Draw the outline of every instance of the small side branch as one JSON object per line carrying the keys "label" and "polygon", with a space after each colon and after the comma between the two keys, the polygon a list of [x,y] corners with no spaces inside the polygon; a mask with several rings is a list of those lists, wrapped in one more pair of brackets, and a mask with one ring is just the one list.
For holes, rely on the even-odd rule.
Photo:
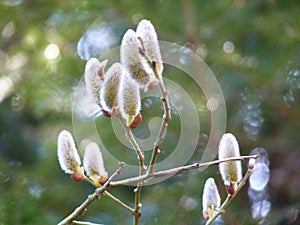
{"label": "small side branch", "polygon": [[246,183],[246,182],[253,170],[253,168],[248,168],[247,172],[239,184],[236,190],[234,195],[228,195],[227,197],[217,212],[214,216],[207,221],[205,225],[210,225],[221,215],[225,212],[225,209],[230,203],[241,189]]}
{"label": "small side branch", "polygon": [[247,156],[233,157],[220,160],[216,160],[208,162],[202,163],[196,163],[184,166],[174,168],[157,172],[151,174],[149,173],[143,174],[145,175],[130,178],[119,181],[114,181],[110,183],[111,188],[112,187],[116,187],[136,183],[142,181],[145,183],[151,179],[156,178],[163,177],[176,174],[188,170],[196,169],[204,167],[212,166],[213,165],[217,165],[224,162],[235,161],[241,161],[253,158],[255,159],[259,157],[258,155],[249,155],[251,156]]}
{"label": "small side branch", "polygon": [[[168,92],[165,88],[163,80],[160,76],[158,77],[159,81],[159,85],[162,97],[161,100],[164,106],[164,112],[163,119],[157,138],[156,142],[154,144],[154,150],[153,150],[150,162],[150,166],[148,172],[150,174],[154,172],[154,167],[156,160],[157,157],[160,152],[159,146],[164,140],[166,131],[167,131],[168,122],[171,120],[171,110],[168,98]],[[155,73],[158,73],[157,67],[155,62],[154,68],[155,66]]]}
{"label": "small side branch", "polygon": [[89,195],[87,199],[78,207],[67,217],[59,223],[57,224],[60,225],[68,225],[73,223],[71,222],[78,218],[84,215],[85,211],[86,211],[88,206],[99,197],[99,193],[102,193],[105,189],[105,187],[103,187],[96,189],[96,190],[93,194]]}
{"label": "small side branch", "polygon": [[165,135],[167,129],[168,123],[172,118],[171,117],[171,108],[169,102],[168,96],[168,92],[165,87],[164,84],[161,74],[159,70],[159,66],[158,62],[152,60],[148,54],[143,39],[139,36],[139,40],[141,44],[141,48],[139,50],[141,56],[145,58],[152,69],[154,73],[155,78],[159,81],[159,86],[161,94],[161,100],[163,104],[164,108],[163,120],[158,134],[157,139],[154,144],[154,148],[152,154],[150,162],[150,165],[148,170],[147,173],[153,173],[156,160],[157,157],[160,152],[159,145],[164,141]]}
{"label": "small side branch", "polygon": [[109,184],[116,176],[120,174],[121,171],[125,165],[125,163],[120,163],[120,166],[110,177],[104,185],[96,189],[94,193],[88,196],[86,200],[78,207],[68,216],[65,219],[58,223],[58,225],[65,225],[72,224],[72,222],[83,215],[86,211],[88,207],[91,203],[99,198],[100,194],[104,192]]}
{"label": "small side branch", "polygon": [[[127,139],[129,140],[133,147],[137,155],[139,162],[139,168],[140,168],[139,172],[139,176],[140,176],[144,175],[147,168],[144,163],[144,155],[139,146],[130,128],[124,125],[126,132]],[[142,207],[141,200],[141,194],[143,182],[142,183],[142,180],[137,182],[137,186],[135,190],[135,208],[133,212],[132,213],[134,216],[134,225],[138,225],[139,220],[141,212],[140,211],[141,205]]]}
{"label": "small side branch", "polygon": [[130,142],[136,152],[140,165],[141,168],[142,166],[143,171],[147,169],[144,163],[144,155],[140,148],[140,147],[137,142],[133,134],[132,133],[131,128],[128,127],[124,125],[124,126],[126,130],[126,134],[127,138]]}

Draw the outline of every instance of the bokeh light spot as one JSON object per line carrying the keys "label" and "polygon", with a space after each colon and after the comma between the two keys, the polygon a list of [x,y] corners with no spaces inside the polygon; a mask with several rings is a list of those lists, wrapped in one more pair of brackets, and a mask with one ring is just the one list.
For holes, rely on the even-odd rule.
{"label": "bokeh light spot", "polygon": [[15,31],[15,25],[11,22],[9,22],[4,28],[2,31],[2,36],[4,39],[8,39],[10,38],[14,35]]}
{"label": "bokeh light spot", "polygon": [[235,48],[234,43],[230,41],[226,41],[225,43],[224,41],[223,47],[223,51],[228,54],[233,53]]}
{"label": "bokeh light spot", "polygon": [[56,59],[59,55],[60,54],[60,50],[58,46],[58,45],[51,43],[53,44],[49,44],[45,50],[44,54],[47,59],[50,60]]}

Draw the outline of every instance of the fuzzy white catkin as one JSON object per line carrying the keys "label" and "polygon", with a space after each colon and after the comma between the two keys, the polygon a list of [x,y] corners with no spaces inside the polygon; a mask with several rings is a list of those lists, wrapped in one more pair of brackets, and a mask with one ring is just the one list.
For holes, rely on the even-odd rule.
{"label": "fuzzy white catkin", "polygon": [[155,79],[153,72],[145,58],[141,56],[139,50],[141,47],[140,41],[137,38],[136,32],[131,29],[129,29],[124,35],[122,41],[120,51],[120,59],[122,64],[127,68],[129,72],[131,77],[143,88],[147,88],[148,84],[154,79]]}
{"label": "fuzzy white catkin", "polygon": [[118,99],[120,110],[121,116],[125,119],[127,127],[128,126],[130,126],[134,119],[139,113],[141,109],[141,103],[140,92],[138,84],[133,80],[128,75],[125,70],[125,72],[121,80],[120,91],[119,96],[118,94]]}
{"label": "fuzzy white catkin", "polygon": [[99,147],[98,146],[95,142],[91,142],[86,146],[85,151],[84,158],[83,162],[84,168],[88,176],[92,178],[97,177],[97,178],[105,174],[106,173],[102,156],[102,154]]}
{"label": "fuzzy white catkin", "polygon": [[81,161],[76,148],[74,140],[72,136],[68,131],[64,130],[62,131],[61,131],[58,137],[58,150],[57,148],[58,160],[60,165],[62,169],[65,173],[71,174],[78,171],[80,167],[81,163]]}
{"label": "fuzzy white catkin", "polygon": [[220,207],[221,200],[220,197],[217,187],[213,178],[208,178],[205,183],[203,192],[202,201],[203,211],[208,211],[210,207],[211,208],[216,208]]}
{"label": "fuzzy white catkin", "polygon": [[85,68],[84,78],[86,87],[88,93],[97,104],[101,107],[100,96],[100,90],[103,83],[104,73],[104,69],[107,63],[107,59],[102,62],[95,58],[92,58],[87,61]]}
{"label": "fuzzy white catkin", "polygon": [[124,67],[119,63],[114,63],[108,70],[105,75],[105,79],[104,82],[100,91],[100,96],[102,108],[106,111],[111,113],[113,109],[117,107],[118,106],[117,97],[119,90],[120,82],[124,69]]}
{"label": "fuzzy white catkin", "polygon": [[[218,154],[219,160],[220,160],[233,157],[238,157],[240,156],[240,152],[238,143],[235,137],[235,136],[230,133],[225,133],[222,137],[219,144],[219,150]],[[219,166],[219,170],[221,175],[224,182],[225,183],[238,183],[242,178],[242,172],[241,161],[231,161],[229,162],[220,163]]]}
{"label": "fuzzy white catkin", "polygon": [[160,73],[161,73],[163,68],[162,65],[162,59],[160,51],[159,43],[158,41],[157,34],[154,27],[150,21],[145,19],[139,22],[136,30],[136,34],[137,36],[142,38],[142,39],[148,55],[151,59],[152,60],[160,64]]}

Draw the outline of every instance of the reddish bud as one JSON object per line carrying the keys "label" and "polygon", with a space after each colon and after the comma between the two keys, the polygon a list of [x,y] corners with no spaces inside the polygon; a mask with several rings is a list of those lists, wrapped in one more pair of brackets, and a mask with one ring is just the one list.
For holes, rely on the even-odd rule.
{"label": "reddish bud", "polygon": [[134,119],[130,126],[131,129],[133,129],[139,126],[142,122],[142,115],[139,113]]}
{"label": "reddish bud", "polygon": [[227,184],[225,184],[225,185],[227,193],[232,196],[235,194],[236,187],[235,186],[237,185],[232,182],[231,182]]}
{"label": "reddish bud", "polygon": [[208,211],[204,210],[206,211],[201,212],[203,213],[203,217],[205,220],[209,220],[209,215]]}
{"label": "reddish bud", "polygon": [[73,172],[75,173],[71,174],[71,178],[76,182],[80,182],[84,181],[84,174],[83,174],[79,172]]}

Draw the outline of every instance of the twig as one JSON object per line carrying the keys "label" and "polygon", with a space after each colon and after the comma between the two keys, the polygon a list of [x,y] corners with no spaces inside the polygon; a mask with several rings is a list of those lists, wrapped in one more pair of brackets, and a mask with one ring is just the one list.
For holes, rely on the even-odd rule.
{"label": "twig", "polygon": [[[153,150],[150,162],[150,167],[149,165],[148,173],[153,173],[154,171],[154,167],[156,160],[156,158],[160,152],[159,145],[164,141],[165,135],[167,128],[169,120],[171,120],[171,112],[168,97],[168,93],[164,86],[163,80],[160,76],[159,79],[159,85],[162,96],[161,101],[163,102],[164,108],[164,112],[163,119],[157,138],[156,142],[154,144],[154,150]],[[157,65],[155,68],[156,73],[158,73],[157,69]]]}
{"label": "twig", "polygon": [[253,168],[247,170],[247,172],[239,184],[236,190],[234,195],[228,195],[227,197],[217,212],[214,216],[207,221],[205,225],[211,225],[219,216],[225,212],[225,209],[234,198],[236,195],[240,190],[246,183],[246,182],[250,175],[253,170]]}
{"label": "twig", "polygon": [[101,194],[105,189],[105,187],[101,187],[97,189],[96,190],[93,194],[89,195],[85,201],[78,207],[67,217],[59,223],[57,224],[60,225],[68,225],[72,223],[72,221],[78,218],[84,214],[87,208],[92,202],[98,198],[100,192]]}
{"label": "twig", "polygon": [[104,192],[105,191],[107,186],[116,176],[120,174],[121,171],[125,165],[125,163],[120,163],[120,167],[113,173],[104,185],[96,189],[94,193],[88,196],[86,200],[78,207],[68,216],[65,219],[58,223],[58,225],[63,225],[72,224],[73,221],[83,215],[87,209],[88,206],[94,201],[99,198],[99,194]]}
{"label": "twig", "polygon": [[104,224],[99,224],[83,221],[78,221],[74,220],[73,222],[72,220],[72,225],[102,225]]}
{"label": "twig", "polygon": [[154,167],[156,160],[157,155],[160,153],[159,145],[163,142],[168,124],[168,121],[171,120],[171,110],[168,97],[168,92],[165,88],[163,80],[161,75],[158,69],[158,62],[152,60],[148,54],[143,39],[140,37],[138,38],[142,46],[139,52],[147,61],[149,65],[152,69],[156,78],[159,82],[159,86],[161,94],[161,100],[163,104],[164,108],[164,112],[163,119],[157,138],[154,144],[154,148],[152,154],[149,168],[147,172],[151,174],[154,173]]}
{"label": "twig", "polygon": [[[127,127],[122,119],[121,120],[122,122],[126,131],[126,135],[128,140],[129,140],[133,147],[137,155],[139,161],[139,165],[140,169],[139,172],[139,176],[142,176],[145,172],[147,168],[144,163],[144,155],[139,146],[130,128],[131,127]],[[137,186],[135,190],[135,209],[133,213],[132,213],[134,216],[134,225],[138,225],[139,220],[140,216],[140,209],[142,205],[141,202],[141,195],[142,185],[143,185],[142,181],[137,181]]]}
{"label": "twig", "polygon": [[134,149],[136,153],[141,167],[142,167],[142,168],[144,172],[147,168],[144,163],[144,155],[139,146],[133,134],[132,133],[131,128],[130,128],[125,125],[124,126],[126,130],[126,136],[127,138],[130,142]]}
{"label": "twig", "polygon": [[103,194],[104,195],[110,198],[117,203],[129,211],[134,215],[135,215],[135,211],[134,209],[130,207],[119,199],[115,197],[115,196],[111,194],[107,191],[104,191]]}
{"label": "twig", "polygon": [[219,164],[220,163],[231,161],[242,161],[248,159],[254,158],[255,159],[259,157],[258,155],[249,155],[251,156],[247,156],[233,157],[220,160],[216,160],[208,162],[202,163],[196,163],[184,166],[174,168],[157,172],[151,174],[147,173],[141,176],[133,177],[118,181],[114,181],[110,183],[110,187],[116,187],[126,185],[143,181],[144,183],[149,180],[155,178],[163,177],[176,174],[188,170],[201,168]]}

